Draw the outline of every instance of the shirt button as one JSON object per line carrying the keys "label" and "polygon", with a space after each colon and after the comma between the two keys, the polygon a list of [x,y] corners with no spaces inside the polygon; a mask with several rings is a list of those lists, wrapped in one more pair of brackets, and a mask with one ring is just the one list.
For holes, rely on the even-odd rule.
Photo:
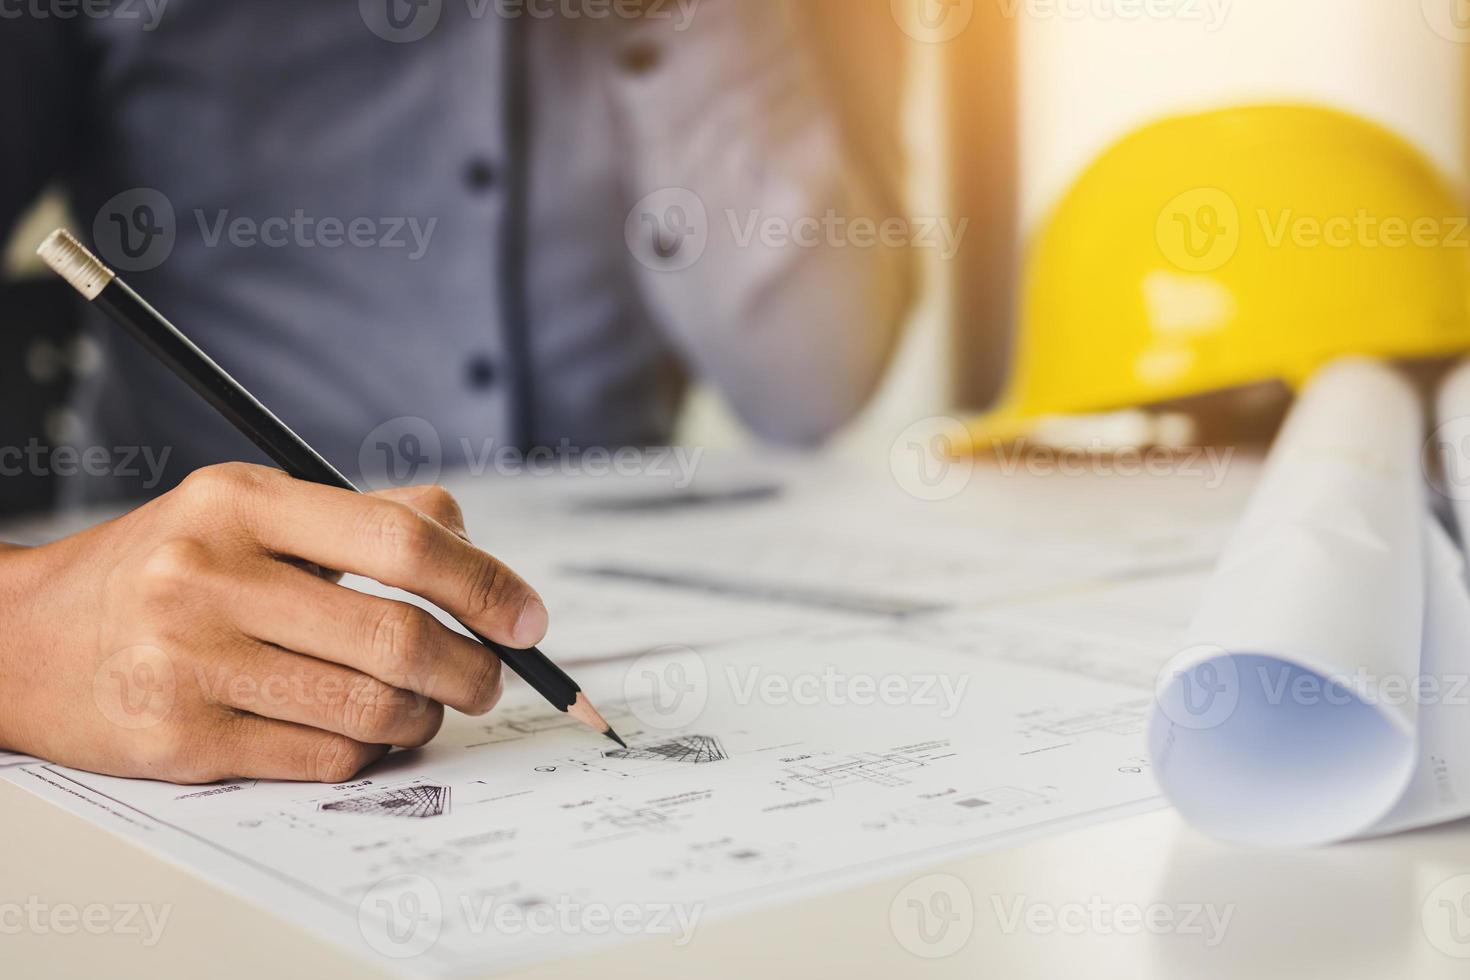
{"label": "shirt button", "polygon": [[647,43],[639,43],[631,46],[624,50],[621,56],[621,65],[628,72],[634,74],[644,74],[657,67],[661,59],[661,52],[655,45]]}
{"label": "shirt button", "polygon": [[494,185],[496,176],[493,165],[485,159],[478,158],[471,161],[466,168],[465,175],[466,184],[473,191],[482,193],[488,190]]}
{"label": "shirt button", "polygon": [[471,358],[466,365],[466,380],[472,390],[484,390],[488,388],[494,383],[496,374],[494,362],[486,355],[478,355]]}

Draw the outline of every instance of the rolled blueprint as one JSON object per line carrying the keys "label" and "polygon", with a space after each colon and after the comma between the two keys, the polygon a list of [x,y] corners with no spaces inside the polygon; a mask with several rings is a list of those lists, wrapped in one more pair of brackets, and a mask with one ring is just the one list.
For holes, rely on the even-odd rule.
{"label": "rolled blueprint", "polygon": [[1421,459],[1424,423],[1415,390],[1390,367],[1370,360],[1348,358],[1325,367],[1304,389],[1271,450],[1260,482],[1216,570],[1182,649],[1161,672],[1149,739],[1154,768],[1165,794],[1187,820],[1212,835],[1234,841],[1283,846],[1317,844],[1444,821],[1470,813],[1470,607],[1460,553],[1429,511]]}

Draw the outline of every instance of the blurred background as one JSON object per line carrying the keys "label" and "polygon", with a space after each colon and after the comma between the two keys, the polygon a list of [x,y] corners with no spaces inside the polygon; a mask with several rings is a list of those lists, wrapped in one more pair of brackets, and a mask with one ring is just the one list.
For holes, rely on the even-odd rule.
{"label": "blurred background", "polygon": [[[846,0],[825,6],[839,35],[845,18],[867,39],[849,52],[848,78],[899,107],[888,125],[902,156],[900,216],[963,230],[951,248],[910,247],[915,282],[900,337],[876,393],[833,439],[844,452],[882,452],[919,420],[940,418],[947,445],[981,452],[1002,440],[1054,438],[1104,449],[1118,441],[1175,443],[1205,437],[1269,433],[1289,386],[1332,355],[1357,352],[1430,361],[1470,347],[1467,299],[1465,56],[1470,36],[1470,7],[1460,0]],[[34,244],[58,223],[88,230],[92,216],[71,214],[64,188],[52,186],[19,224],[6,251],[5,444],[20,444],[35,431],[54,444],[86,429],[66,391],[75,378],[105,370],[102,351],[55,325],[69,303],[51,284],[38,291]],[[677,418],[677,440],[709,447],[749,446],[754,438],[716,387],[696,381]],[[8,510],[47,504],[51,490],[9,488]],[[901,57],[865,62],[874,45]]]}

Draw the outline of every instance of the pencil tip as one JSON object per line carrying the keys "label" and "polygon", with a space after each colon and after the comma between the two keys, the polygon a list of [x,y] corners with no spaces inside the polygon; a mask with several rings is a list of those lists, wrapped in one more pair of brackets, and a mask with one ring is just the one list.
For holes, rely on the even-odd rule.
{"label": "pencil tip", "polygon": [[573,704],[565,710],[585,725],[615,741],[626,750],[627,746],[582,692],[578,692]]}

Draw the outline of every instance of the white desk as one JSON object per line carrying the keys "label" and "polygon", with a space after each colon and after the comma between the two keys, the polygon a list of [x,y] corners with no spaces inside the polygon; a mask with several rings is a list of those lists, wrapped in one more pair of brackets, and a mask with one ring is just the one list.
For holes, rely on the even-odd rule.
{"label": "white desk", "polygon": [[[1161,810],[986,853],[819,898],[701,923],[689,945],[677,949],[664,939],[636,941],[576,959],[545,964],[515,975],[530,977],[750,977],[754,975],[1204,978],[1221,977],[1462,977],[1470,964],[1439,949],[1431,936],[1451,926],[1470,939],[1470,904],[1442,905],[1435,886],[1470,871],[1470,822],[1311,852],[1263,852],[1223,847],[1197,836],[1168,811]],[[0,975],[20,977],[274,977],[371,974],[359,960],[9,785],[0,785],[0,906],[35,899],[50,906],[131,903],[173,907],[161,942],[144,949],[138,937],[7,929],[0,937]],[[954,875],[973,899],[973,913],[957,917],[938,942],[964,945],[948,958],[930,959],[904,900],[899,902],[897,929],[890,914],[900,891],[927,874]],[[1127,915],[1159,904],[1179,921],[1206,905],[1230,919],[1217,945],[1198,930],[1155,935],[1128,922]],[[1153,494],[1153,505],[1199,505],[1203,490],[1185,486]],[[1138,494],[1138,479],[1087,488],[1089,502]],[[1029,488],[1032,495],[1068,494],[1051,479]],[[1239,487],[1210,500],[1210,506],[1235,507]],[[1019,901],[1031,918],[1006,931]],[[46,527],[31,527],[24,537],[46,537]],[[1062,916],[1063,926],[1047,927],[1051,915]],[[1122,927],[1107,925],[1121,913]]]}

